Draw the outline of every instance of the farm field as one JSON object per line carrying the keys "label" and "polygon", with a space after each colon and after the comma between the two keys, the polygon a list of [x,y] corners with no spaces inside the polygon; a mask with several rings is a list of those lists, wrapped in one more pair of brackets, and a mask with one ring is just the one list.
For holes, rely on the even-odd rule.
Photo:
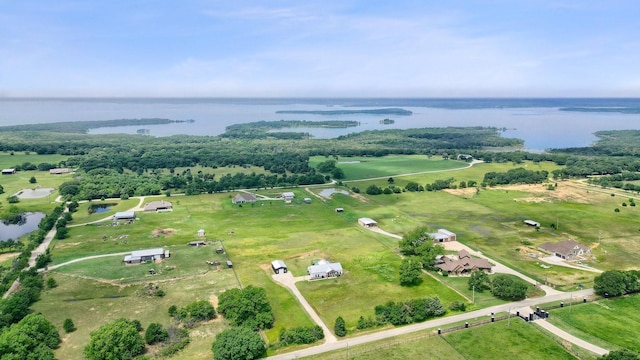
{"label": "farm field", "polygon": [[[439,171],[464,168],[468,166],[467,162],[455,160],[444,160],[440,157],[430,158],[423,155],[389,155],[382,157],[341,157],[337,160],[336,167],[343,169],[345,176],[344,181],[373,178],[384,177],[401,174],[434,171]],[[313,167],[320,163],[332,159],[322,156],[315,156],[310,158],[310,166]]]}
{"label": "farm field", "polygon": [[610,348],[626,348],[637,352],[640,351],[640,344],[638,340],[640,336],[640,330],[637,325],[640,321],[640,315],[637,310],[640,305],[640,294],[609,299],[599,300],[595,302],[578,306],[559,308],[550,311],[550,322],[588,341]]}

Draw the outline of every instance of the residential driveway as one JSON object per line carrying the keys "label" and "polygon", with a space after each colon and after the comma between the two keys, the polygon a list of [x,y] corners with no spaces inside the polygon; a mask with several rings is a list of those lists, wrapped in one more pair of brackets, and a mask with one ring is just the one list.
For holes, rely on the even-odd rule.
{"label": "residential driveway", "polygon": [[334,343],[338,340],[331,332],[308,302],[300,292],[295,285],[296,281],[304,280],[304,277],[293,278],[295,277],[289,272],[282,274],[275,274],[271,276],[276,282],[284,286],[290,290],[298,300],[304,309],[316,324],[320,326],[323,330],[325,340],[325,344],[330,343]]}
{"label": "residential driveway", "polygon": [[595,268],[584,266],[575,265],[565,261],[557,256],[548,256],[546,257],[540,257],[539,260],[549,264],[570,268],[582,270],[592,272],[598,273],[602,273],[603,271]]}
{"label": "residential driveway", "polygon": [[367,228],[365,228],[377,233],[378,233],[401,240],[402,238],[402,236],[385,231],[380,228],[376,226]]}
{"label": "residential driveway", "polygon": [[607,354],[609,351],[607,350],[587,342],[572,335],[557,327],[545,320],[538,320],[534,321],[534,325],[535,324],[567,341],[572,343],[580,347],[595,353],[600,356]]}

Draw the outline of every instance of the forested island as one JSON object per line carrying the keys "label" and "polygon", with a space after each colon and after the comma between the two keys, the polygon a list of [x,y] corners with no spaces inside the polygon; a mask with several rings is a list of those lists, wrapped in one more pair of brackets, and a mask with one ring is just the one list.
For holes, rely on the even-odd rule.
{"label": "forested island", "polygon": [[399,108],[384,108],[382,109],[370,109],[350,110],[346,109],[336,110],[284,110],[276,111],[277,114],[303,114],[326,115],[347,115],[362,114],[385,115],[412,115],[413,112],[405,109]]}
{"label": "forested island", "polygon": [[340,120],[314,121],[298,120],[280,120],[278,121],[263,121],[231,125],[225,128],[225,133],[220,136],[230,138],[259,139],[273,138],[278,139],[307,139],[312,136],[305,132],[293,132],[289,131],[275,132],[271,130],[294,128],[342,128],[355,127],[359,125],[358,121]]}
{"label": "forested island", "polygon": [[640,108],[622,107],[564,107],[558,109],[561,111],[584,112],[609,113],[635,114],[640,114]]}
{"label": "forested island", "polygon": [[107,127],[132,126],[145,125],[162,125],[174,123],[192,123],[196,120],[176,120],[157,118],[143,118],[141,119],[119,119],[95,121],[53,122],[55,123],[30,124],[6,126],[0,126],[0,132],[31,131],[53,132],[62,133],[86,133],[91,129]]}

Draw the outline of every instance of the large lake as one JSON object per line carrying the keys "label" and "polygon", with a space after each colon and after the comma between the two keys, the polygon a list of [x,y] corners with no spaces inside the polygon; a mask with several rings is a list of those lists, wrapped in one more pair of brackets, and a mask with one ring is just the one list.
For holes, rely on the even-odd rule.
{"label": "large lake", "polygon": [[[538,151],[550,148],[587,146],[597,139],[592,133],[601,130],[640,129],[640,113],[564,111],[559,110],[566,107],[621,109],[640,109],[640,99],[205,99],[201,98],[149,99],[7,99],[0,99],[0,126],[4,125],[139,118],[167,118],[177,120],[192,119],[196,122],[162,125],[117,127],[93,129],[91,134],[122,133],[134,134],[140,128],[149,129],[152,136],[167,136],[179,134],[198,135],[220,135],[227,125],[265,120],[354,120],[359,122],[360,126],[344,129],[297,129],[294,131],[306,131],[318,138],[330,138],[349,133],[377,129],[464,126],[490,126],[507,129],[502,136],[524,139],[526,149]],[[376,109],[385,107],[399,107],[414,112],[410,116],[357,114],[353,115],[279,114],[278,110],[299,110]],[[384,125],[379,122],[385,118],[394,119],[394,124]]]}

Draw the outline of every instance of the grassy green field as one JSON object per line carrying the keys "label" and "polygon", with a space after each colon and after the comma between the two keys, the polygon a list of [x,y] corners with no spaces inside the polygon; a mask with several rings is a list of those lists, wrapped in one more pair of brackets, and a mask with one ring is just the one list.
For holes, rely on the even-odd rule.
{"label": "grassy green field", "polygon": [[500,358],[523,359],[574,359],[574,356],[569,353],[561,346],[540,332],[531,324],[518,320],[510,322],[509,328],[504,321],[492,323],[467,330],[456,331],[445,335],[445,340],[467,359],[493,359]]}
{"label": "grassy green field", "polygon": [[[440,359],[444,360],[471,359],[495,359],[499,358],[512,359],[576,359],[551,338],[543,334],[534,326],[519,320],[511,320],[509,328],[506,321],[483,325],[466,330],[461,330],[440,336],[433,336],[433,329],[417,333],[352,347],[348,351],[349,359],[365,360],[408,359]],[[345,359],[347,355],[347,349],[321,355],[323,359],[332,360]],[[580,358],[584,360],[596,358],[586,353],[580,353]]]}
{"label": "grassy green field", "polygon": [[[117,315],[148,321],[167,323],[166,308],[173,303],[183,306],[189,297],[186,289],[194,289],[194,298],[209,298],[230,287],[239,286],[230,270],[212,271],[204,261],[214,260],[212,248],[190,248],[185,244],[197,239],[197,229],[205,229],[208,241],[222,240],[242,285],[264,286],[274,311],[276,322],[274,328],[264,333],[270,342],[276,342],[280,329],[313,324],[290,292],[271,279],[270,261],[284,259],[294,276],[304,275],[310,262],[321,258],[342,263],[346,274],[338,279],[298,283],[298,287],[330,328],[338,316],[343,316],[352,332],[359,317],[373,315],[374,306],[385,302],[437,295],[447,305],[453,300],[467,301],[458,293],[427,275],[418,287],[401,287],[398,283],[399,257],[397,253],[397,239],[372,232],[357,225],[358,217],[372,217],[384,230],[401,235],[418,226],[427,225],[434,229],[446,228],[458,234],[458,239],[493,258],[537,279],[568,289],[591,285],[594,274],[557,266],[546,268],[529,254],[539,255],[538,244],[571,238],[593,247],[595,259],[588,259],[588,263],[603,269],[632,267],[640,254],[640,240],[636,221],[639,209],[628,207],[615,214],[621,198],[587,189],[574,188],[571,182],[561,182],[555,191],[543,190],[543,185],[488,189],[476,189],[369,196],[334,195],[329,199],[319,199],[301,188],[294,188],[296,197],[290,205],[274,199],[241,206],[231,204],[232,193],[163,197],[173,203],[174,211],[166,213],[141,213],[133,224],[111,226],[111,222],[70,228],[68,239],[54,241],[52,245],[53,265],[81,257],[165,246],[175,255],[161,264],[124,266],[120,256],[97,259],[66,266],[52,272],[61,286],[47,292],[35,307],[58,325],[66,318],[103,308],[65,342],[56,355],[60,358],[73,358],[87,342],[89,331]],[[457,181],[480,180],[486,171],[505,171],[516,166],[508,164],[481,164],[465,169],[448,172],[394,177],[397,187],[413,181],[423,184],[450,177]],[[179,358],[209,358],[212,337],[224,328],[224,322],[213,322],[193,331],[191,336],[197,338]],[[166,289],[168,297],[161,299],[141,299],[134,295],[141,284],[150,280],[161,281],[177,291]],[[368,166],[387,175],[412,172],[420,161],[458,163],[454,161],[418,159],[410,157],[408,170],[392,162],[370,162]],[[108,213],[88,215],[85,203],[74,216],[74,224],[96,220],[136,205],[137,199],[121,201]],[[440,279],[470,298],[466,280]],[[502,302],[484,294],[475,293],[478,308]],[[369,183],[387,187],[386,177],[379,180],[347,183],[345,189],[355,185],[364,190]],[[554,170],[556,165],[524,163],[530,169]],[[539,231],[524,225],[523,219],[537,220],[543,225]],[[470,353],[454,345],[460,357],[475,358],[481,353]],[[455,340],[472,347],[476,339],[469,337]],[[282,190],[259,191],[268,197],[276,197]],[[149,266],[159,273],[154,278],[148,275]],[[324,187],[314,187],[309,190],[316,194]],[[302,201],[305,196],[313,199],[309,205]],[[335,207],[343,207],[346,211],[336,214]],[[551,229],[551,223],[559,224],[559,229]],[[597,243],[599,233],[603,241]]]}
{"label": "grassy green field", "polygon": [[640,306],[640,295],[636,295],[604,300],[599,300],[595,302],[576,306],[560,308],[550,311],[550,322],[578,336],[607,348],[613,348],[620,347],[629,349],[637,352],[640,351],[640,330],[637,325],[640,321],[640,314],[637,310]]}
{"label": "grassy green field", "polygon": [[[440,157],[430,158],[424,155],[389,155],[382,157],[342,157],[338,159],[336,166],[344,171],[345,177],[344,181],[392,176],[401,174],[448,170],[468,167],[468,163],[456,160],[444,160]],[[329,159],[323,156],[310,157],[310,166],[314,167],[318,164]]]}

